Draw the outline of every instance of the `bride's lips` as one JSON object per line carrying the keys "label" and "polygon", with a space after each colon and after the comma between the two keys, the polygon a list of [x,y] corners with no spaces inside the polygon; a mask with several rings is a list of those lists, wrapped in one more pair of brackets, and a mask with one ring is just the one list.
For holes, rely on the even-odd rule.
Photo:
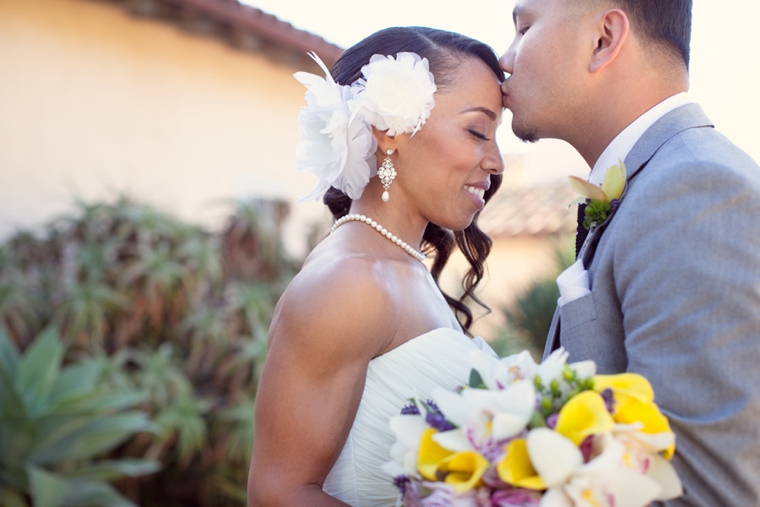
{"label": "bride's lips", "polygon": [[486,182],[481,182],[469,184],[466,184],[463,188],[474,203],[478,209],[483,209],[485,204],[484,195],[487,190],[490,186],[490,181],[484,181]]}

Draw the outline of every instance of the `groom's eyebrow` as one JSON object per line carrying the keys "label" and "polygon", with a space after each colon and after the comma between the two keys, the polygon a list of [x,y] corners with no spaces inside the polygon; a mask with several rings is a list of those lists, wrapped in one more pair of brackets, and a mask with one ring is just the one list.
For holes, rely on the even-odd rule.
{"label": "groom's eyebrow", "polygon": [[478,106],[476,107],[469,108],[460,112],[460,114],[464,114],[470,112],[481,112],[485,114],[493,120],[496,120],[497,114],[485,107]]}
{"label": "groom's eyebrow", "polygon": [[513,24],[517,25],[517,16],[521,14],[523,10],[523,6],[518,5],[514,7],[512,15],[513,19]]}

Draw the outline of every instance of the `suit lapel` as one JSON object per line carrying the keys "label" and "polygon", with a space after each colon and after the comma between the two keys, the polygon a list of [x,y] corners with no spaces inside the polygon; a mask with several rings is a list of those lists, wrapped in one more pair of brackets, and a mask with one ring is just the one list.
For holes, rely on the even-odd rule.
{"label": "suit lapel", "polygon": [[628,173],[627,177],[628,181],[638,174],[659,149],[671,138],[687,129],[705,127],[715,127],[698,104],[693,103],[681,106],[667,113],[649,128],[636,143],[625,159],[625,163]]}
{"label": "suit lapel", "polygon": [[[630,183],[636,175],[640,173],[660,148],[672,138],[687,129],[696,128],[714,127],[699,105],[692,103],[677,108],[667,113],[649,128],[636,143],[625,159],[628,183],[621,197],[622,202],[630,188]],[[593,259],[598,244],[605,230],[613,218],[614,214],[588,234],[580,250],[584,265],[587,270]]]}
{"label": "suit lapel", "polygon": [[[687,129],[698,128],[715,127],[698,104],[692,103],[677,108],[667,113],[650,127],[640,138],[629,153],[625,160],[628,184],[621,198],[621,202],[629,190],[631,181],[647,164],[662,146],[673,137]],[[587,270],[593,259],[599,241],[605,229],[614,216],[613,214],[602,224],[588,234],[580,250],[584,265]],[[559,306],[555,312],[545,347],[544,358],[560,345],[561,326]]]}

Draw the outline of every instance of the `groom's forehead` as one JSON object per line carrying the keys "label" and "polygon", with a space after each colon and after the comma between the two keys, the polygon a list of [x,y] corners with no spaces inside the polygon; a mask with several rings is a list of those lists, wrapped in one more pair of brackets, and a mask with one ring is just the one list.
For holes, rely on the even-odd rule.
{"label": "groom's forehead", "polygon": [[605,0],[516,0],[513,10],[513,22],[517,22],[517,17],[524,17],[540,15],[551,11],[556,12],[561,11],[568,14],[584,12],[591,8],[602,6],[609,3]]}

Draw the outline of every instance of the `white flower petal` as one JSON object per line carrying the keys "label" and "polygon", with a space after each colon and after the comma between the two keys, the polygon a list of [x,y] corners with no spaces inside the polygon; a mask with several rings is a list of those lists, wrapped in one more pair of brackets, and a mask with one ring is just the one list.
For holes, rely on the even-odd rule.
{"label": "white flower petal", "polygon": [[659,484],[661,491],[659,495],[655,500],[660,501],[664,501],[676,498],[683,494],[683,489],[682,484],[676,472],[671,463],[659,455],[653,455],[652,465],[647,475]]}
{"label": "white flower petal", "polygon": [[560,348],[551,353],[537,368],[536,373],[540,378],[542,382],[545,386],[555,379],[561,379],[565,364],[566,364],[569,353],[564,348],[560,347]]}
{"label": "white flower petal", "polygon": [[582,379],[586,379],[595,376],[597,371],[595,362],[591,360],[582,361],[573,363],[569,365],[571,369],[575,370],[578,378]]}
{"label": "white flower petal", "polygon": [[407,471],[400,464],[395,461],[389,461],[381,464],[381,470],[385,473],[391,478],[395,478],[399,476],[407,475]]}
{"label": "white flower petal", "polygon": [[407,448],[417,448],[423,433],[428,427],[423,417],[419,415],[401,415],[392,417],[389,421],[389,425],[391,430],[399,441]]}
{"label": "white flower petal", "polygon": [[500,442],[514,436],[525,428],[530,420],[531,419],[517,414],[501,413],[494,416],[492,423],[492,432],[493,438],[496,442]]}
{"label": "white flower petal", "polygon": [[402,52],[394,56],[374,55],[362,69],[363,79],[356,83],[357,88],[361,89],[360,98],[362,106],[362,114],[370,124],[392,136],[403,133],[414,134],[427,120],[435,103],[433,96],[436,90],[433,76],[429,71],[428,61],[415,54]]}
{"label": "white flower petal", "polygon": [[571,500],[564,492],[561,487],[552,487],[547,490],[541,498],[540,503],[540,507],[573,507],[573,504]]}
{"label": "white flower petal", "polygon": [[536,397],[536,392],[532,380],[520,380],[512,383],[499,393],[497,400],[500,411],[504,411],[516,414],[528,419],[530,419],[535,409]]}
{"label": "white flower petal", "polygon": [[465,426],[470,410],[469,404],[459,395],[450,391],[439,388],[437,388],[432,391],[431,397],[445,417],[449,421],[456,426],[460,427]]}
{"label": "white flower petal", "polygon": [[583,457],[580,451],[570,440],[558,433],[547,428],[536,428],[529,432],[527,438],[527,447],[531,462],[545,484],[549,488],[562,484],[583,464]]}
{"label": "white flower petal", "polygon": [[469,352],[468,357],[469,361],[472,366],[480,375],[486,386],[490,389],[497,389],[498,387],[494,380],[494,373],[499,364],[499,360],[481,350],[473,350]]}
{"label": "white flower petal", "polygon": [[319,180],[314,190],[301,200],[320,198],[330,186],[340,189],[353,199],[359,198],[370,179],[376,172],[376,143],[370,127],[359,113],[360,105],[355,98],[359,90],[349,86],[342,86],[335,83],[324,64],[317,56],[311,55],[325,73],[325,78],[302,72],[296,73],[295,78],[308,88],[305,97],[308,106],[302,108],[299,118],[299,133],[302,139],[297,148],[299,159],[296,164],[297,170],[313,172]]}
{"label": "white flower petal", "polygon": [[432,439],[442,447],[453,452],[462,452],[475,449],[474,448],[461,429],[455,429],[447,431],[433,434]]}

